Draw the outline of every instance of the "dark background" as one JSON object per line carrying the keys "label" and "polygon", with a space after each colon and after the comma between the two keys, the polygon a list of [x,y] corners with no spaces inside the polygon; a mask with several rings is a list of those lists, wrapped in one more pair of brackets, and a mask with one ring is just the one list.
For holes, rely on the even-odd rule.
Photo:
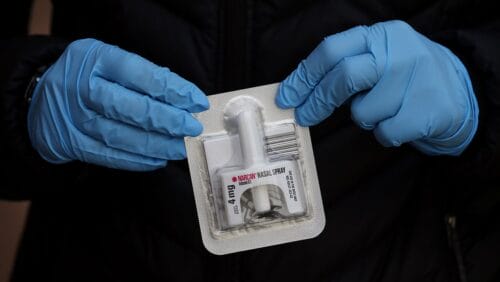
{"label": "dark background", "polygon": [[[0,200],[0,282],[5,282],[9,280],[10,272],[12,268],[19,240],[21,236],[23,229],[28,209],[30,204],[29,201],[13,202],[2,200]],[[49,34],[50,27],[51,7],[51,0],[34,0],[31,16],[29,31],[30,34]],[[21,3],[24,1],[18,1]]]}

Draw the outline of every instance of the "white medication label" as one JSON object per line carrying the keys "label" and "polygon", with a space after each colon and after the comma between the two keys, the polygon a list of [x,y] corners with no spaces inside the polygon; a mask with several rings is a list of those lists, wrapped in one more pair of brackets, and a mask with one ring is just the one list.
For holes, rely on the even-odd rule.
{"label": "white medication label", "polygon": [[266,166],[247,169],[239,169],[228,171],[221,173],[223,191],[224,201],[227,209],[225,209],[228,222],[230,226],[236,226],[244,223],[241,214],[241,197],[243,193],[249,189],[271,185],[276,187],[281,191],[283,199],[290,214],[294,215],[298,215],[305,212],[305,206],[302,195],[297,190],[302,184],[298,175],[299,171],[295,161],[278,161],[270,164]]}

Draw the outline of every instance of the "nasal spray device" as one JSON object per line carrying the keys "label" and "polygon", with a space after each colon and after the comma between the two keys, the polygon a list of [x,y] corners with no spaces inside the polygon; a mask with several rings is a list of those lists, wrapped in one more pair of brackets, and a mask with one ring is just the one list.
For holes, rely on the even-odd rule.
{"label": "nasal spray device", "polygon": [[325,220],[310,138],[308,129],[297,125],[294,120],[293,110],[283,110],[276,107],[274,101],[278,84],[262,86],[210,96],[210,110],[195,115],[205,128],[203,134],[197,137],[187,137],[185,141],[202,237],[205,247],[214,254],[225,254],[268,246],[315,237],[324,229]]}
{"label": "nasal spray device", "polygon": [[[294,152],[298,155],[298,144],[292,127],[288,127],[288,133],[284,132],[276,135],[264,137],[263,122],[260,113],[261,108],[257,100],[248,96],[240,96],[229,101],[224,110],[224,118],[227,124],[235,123],[236,134],[238,135],[242,157],[242,167],[230,168],[219,172],[222,182],[222,187],[226,188],[224,195],[228,225],[237,226],[244,223],[240,205],[237,201],[246,190],[251,190],[251,199],[256,217],[272,211],[269,189],[273,186],[280,190],[284,197],[288,213],[296,215],[302,214],[306,211],[303,193],[299,190],[302,185],[300,181],[300,173],[294,159],[273,162],[269,162],[266,153],[271,151],[275,153],[280,149],[287,153]],[[281,145],[279,137],[289,137],[281,139]],[[237,199],[234,203],[231,199]]]}

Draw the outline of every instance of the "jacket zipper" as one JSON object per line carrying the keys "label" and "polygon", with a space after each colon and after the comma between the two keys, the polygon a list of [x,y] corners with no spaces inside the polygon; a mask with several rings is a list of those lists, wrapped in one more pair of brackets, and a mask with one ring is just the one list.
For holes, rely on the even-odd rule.
{"label": "jacket zipper", "polygon": [[448,240],[449,247],[453,250],[453,253],[455,258],[459,280],[461,282],[467,282],[467,277],[464,262],[463,256],[460,244],[458,233],[456,229],[457,220],[456,216],[452,215],[447,215],[445,218]]}

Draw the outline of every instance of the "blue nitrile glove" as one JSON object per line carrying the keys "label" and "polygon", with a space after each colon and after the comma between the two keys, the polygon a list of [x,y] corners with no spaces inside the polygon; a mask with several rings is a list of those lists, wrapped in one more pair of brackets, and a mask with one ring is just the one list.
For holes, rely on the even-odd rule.
{"label": "blue nitrile glove", "polygon": [[277,105],[282,108],[295,107],[296,120],[300,125],[307,126],[315,125],[326,118],[352,95],[356,94],[351,103],[352,119],[364,129],[374,129],[375,138],[384,146],[397,146],[409,142],[424,153],[432,155],[440,154],[459,155],[472,140],[478,125],[478,106],[467,71],[458,58],[449,50],[418,33],[407,24],[401,21],[390,21],[376,24],[370,27],[360,26],[328,37],[281,83],[276,100]]}
{"label": "blue nitrile glove", "polygon": [[199,135],[202,131],[202,126],[190,113],[206,110],[209,106],[208,99],[196,86],[180,77],[166,68],[160,67],[137,55],[93,39],[77,40],[70,44],[58,60],[45,72],[35,90],[30,106],[28,117],[29,136],[34,147],[44,159],[52,163],[62,163],[77,160],[113,168],[141,171],[157,169],[165,166],[168,160],[184,159],[186,155],[183,137]]}

